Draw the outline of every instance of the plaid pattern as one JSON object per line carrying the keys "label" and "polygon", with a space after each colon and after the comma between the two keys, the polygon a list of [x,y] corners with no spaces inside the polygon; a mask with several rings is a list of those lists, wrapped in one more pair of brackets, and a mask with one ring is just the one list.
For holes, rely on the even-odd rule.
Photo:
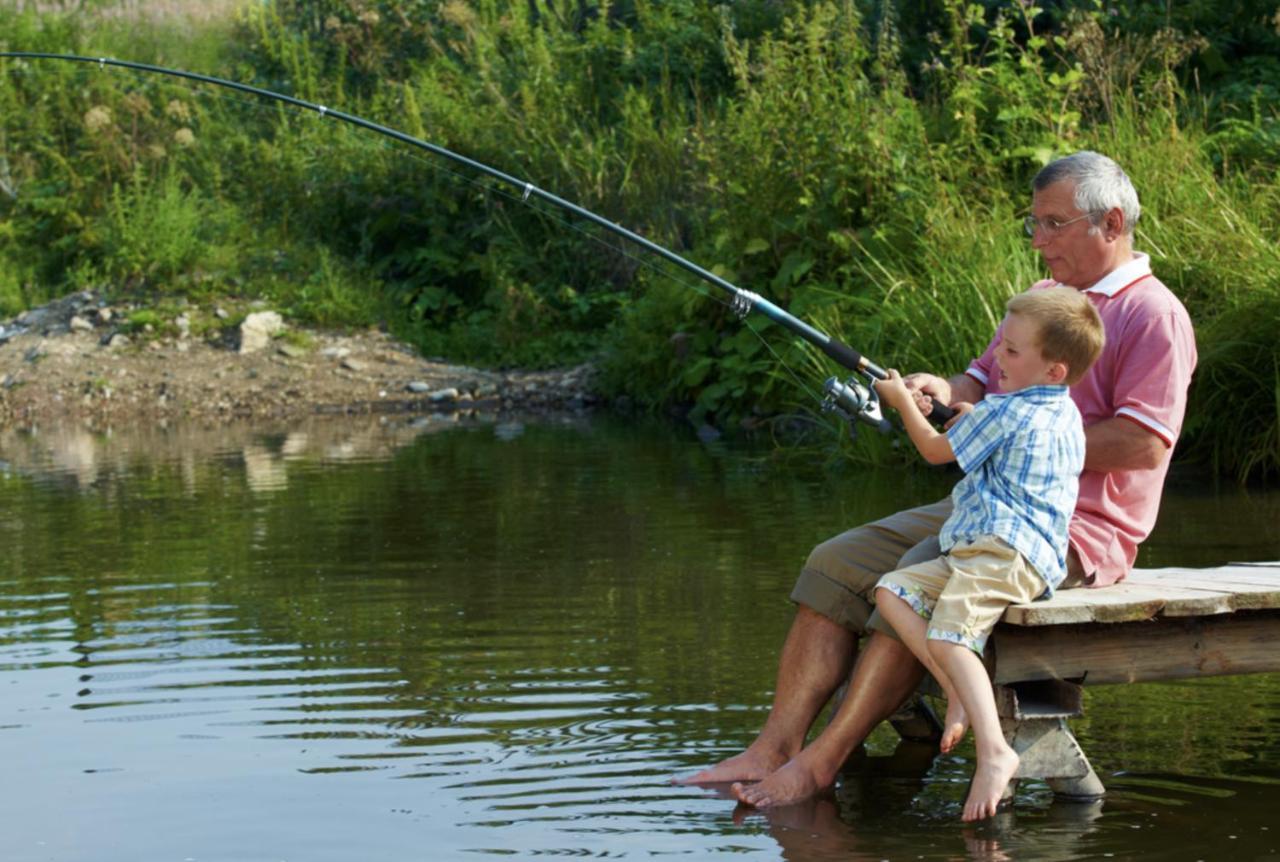
{"label": "plaid pattern", "polygon": [[943,526],[939,539],[944,553],[958,542],[993,534],[1019,551],[1048,585],[1046,598],[1065,577],[1068,525],[1077,500],[1079,474],[1083,468],[1085,447],[1082,420],[1066,386],[1034,386],[1008,394],[990,394],[948,431],[948,439],[965,476],[953,490],[954,512]]}

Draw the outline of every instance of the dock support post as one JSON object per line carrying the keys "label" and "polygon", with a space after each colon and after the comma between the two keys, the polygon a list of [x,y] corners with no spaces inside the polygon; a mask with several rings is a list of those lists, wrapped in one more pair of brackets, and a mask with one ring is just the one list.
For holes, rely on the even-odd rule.
{"label": "dock support post", "polygon": [[1036,778],[1045,780],[1058,798],[1079,801],[1097,800],[1105,794],[1104,787],[1068,726],[1066,719],[1082,715],[1083,698],[1081,685],[1057,680],[996,686],[997,707],[1006,739],[1022,759],[1019,768],[1005,795],[1011,796],[1019,778]]}

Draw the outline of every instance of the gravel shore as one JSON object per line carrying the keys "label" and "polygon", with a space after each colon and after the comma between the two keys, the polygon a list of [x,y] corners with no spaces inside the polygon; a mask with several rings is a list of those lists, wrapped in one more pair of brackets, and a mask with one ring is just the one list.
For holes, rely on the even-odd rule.
{"label": "gravel shore", "polygon": [[90,290],[63,298],[0,323],[0,427],[20,427],[74,421],[97,427],[193,420],[203,423],[334,414],[590,411],[597,403],[590,366],[533,372],[484,370],[425,358],[378,329],[339,333],[295,328],[264,306],[228,310],[216,305],[153,310],[133,304],[112,305]]}

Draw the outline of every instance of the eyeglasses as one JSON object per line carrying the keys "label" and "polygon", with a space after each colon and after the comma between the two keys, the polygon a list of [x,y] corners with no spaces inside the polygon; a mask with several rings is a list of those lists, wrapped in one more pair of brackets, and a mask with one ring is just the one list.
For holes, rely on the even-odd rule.
{"label": "eyeglasses", "polygon": [[1037,228],[1050,235],[1055,235],[1070,225],[1094,215],[1094,212],[1087,212],[1079,216],[1062,222],[1051,217],[1042,219],[1030,215],[1025,217],[1023,221],[1025,232],[1030,237],[1034,238]]}

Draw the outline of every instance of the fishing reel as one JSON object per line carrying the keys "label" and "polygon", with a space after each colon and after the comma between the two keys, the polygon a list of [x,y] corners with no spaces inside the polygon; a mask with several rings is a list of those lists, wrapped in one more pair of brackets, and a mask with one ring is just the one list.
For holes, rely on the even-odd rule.
{"label": "fishing reel", "polygon": [[[857,422],[862,422],[870,425],[883,434],[891,433],[894,427],[883,415],[879,399],[873,387],[866,385],[857,377],[851,377],[842,382],[838,377],[832,376],[824,384],[824,396],[821,407],[824,412],[836,412],[848,421],[851,435],[856,436]],[[869,381],[875,379],[867,375]]]}

